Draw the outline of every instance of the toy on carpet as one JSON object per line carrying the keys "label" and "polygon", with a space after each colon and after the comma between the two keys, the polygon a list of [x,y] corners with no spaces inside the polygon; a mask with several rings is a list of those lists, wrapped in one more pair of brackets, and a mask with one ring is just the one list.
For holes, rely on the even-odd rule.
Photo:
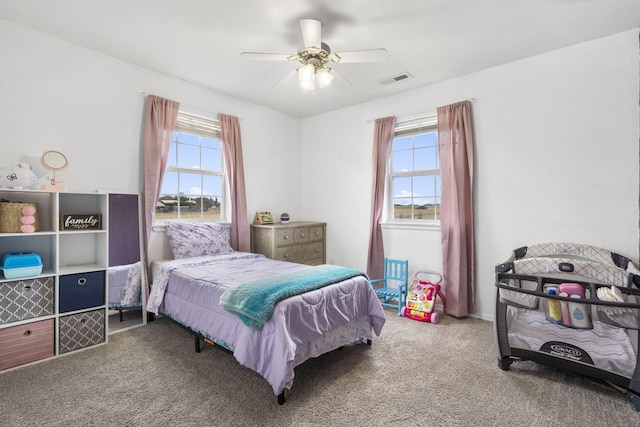
{"label": "toy on carpet", "polygon": [[[446,301],[441,288],[442,277],[440,273],[429,270],[423,270],[415,273],[413,282],[409,284],[408,289],[405,306],[401,308],[401,315],[419,321],[435,323],[439,323],[439,314],[435,311],[436,297],[438,296],[442,299],[443,305],[443,311],[446,311]],[[423,280],[419,277],[421,275],[431,275],[437,277],[437,282]]]}

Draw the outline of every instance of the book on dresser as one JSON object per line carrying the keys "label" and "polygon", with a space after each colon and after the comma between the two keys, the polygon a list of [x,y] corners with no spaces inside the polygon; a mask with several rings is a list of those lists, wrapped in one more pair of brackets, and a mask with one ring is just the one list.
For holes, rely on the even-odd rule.
{"label": "book on dresser", "polygon": [[262,254],[273,259],[311,265],[318,265],[326,263],[326,241],[325,237],[326,223],[318,222],[298,222],[277,223],[266,225],[251,224],[251,252]]}

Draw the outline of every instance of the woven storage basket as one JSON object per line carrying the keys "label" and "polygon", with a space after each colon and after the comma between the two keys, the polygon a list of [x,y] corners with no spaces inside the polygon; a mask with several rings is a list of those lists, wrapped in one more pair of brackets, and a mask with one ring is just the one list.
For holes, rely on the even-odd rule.
{"label": "woven storage basket", "polygon": [[21,233],[21,227],[22,209],[26,206],[34,206],[36,209],[34,227],[36,231],[40,231],[39,210],[38,203],[8,202],[0,202],[0,233]]}

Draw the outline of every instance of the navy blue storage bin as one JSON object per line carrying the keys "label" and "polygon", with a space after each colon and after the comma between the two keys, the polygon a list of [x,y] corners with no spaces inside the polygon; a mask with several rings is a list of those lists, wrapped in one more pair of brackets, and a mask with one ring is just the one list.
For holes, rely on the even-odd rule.
{"label": "navy blue storage bin", "polygon": [[105,275],[104,271],[98,271],[96,272],[90,272],[60,276],[59,279],[59,312],[62,313],[94,307],[100,306],[105,304]]}

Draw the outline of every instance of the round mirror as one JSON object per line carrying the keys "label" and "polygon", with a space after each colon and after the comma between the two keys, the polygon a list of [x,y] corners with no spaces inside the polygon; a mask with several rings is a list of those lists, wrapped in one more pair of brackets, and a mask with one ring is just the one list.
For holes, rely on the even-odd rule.
{"label": "round mirror", "polygon": [[42,155],[41,159],[42,165],[46,168],[53,171],[65,169],[68,165],[68,161],[66,157],[62,153],[55,151],[47,151]]}
{"label": "round mirror", "polygon": [[51,185],[42,185],[41,188],[45,190],[62,191],[66,191],[67,187],[63,185],[59,185],[57,177],[57,172],[66,168],[69,163],[65,155],[57,151],[47,151],[42,155],[41,160],[42,165],[47,169],[53,172],[53,176],[48,178],[50,179]]}

